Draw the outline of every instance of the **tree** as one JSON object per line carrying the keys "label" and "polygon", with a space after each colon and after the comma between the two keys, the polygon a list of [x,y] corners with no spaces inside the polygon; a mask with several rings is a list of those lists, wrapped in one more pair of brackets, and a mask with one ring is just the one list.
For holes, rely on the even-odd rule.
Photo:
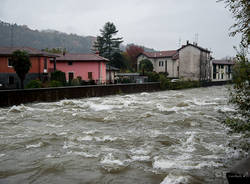
{"label": "tree", "polygon": [[117,52],[119,53],[120,51],[120,45],[123,41],[122,42],[122,38],[114,38],[118,31],[113,23],[109,22],[108,22],[104,25],[103,29],[100,30],[101,34],[101,36],[98,36],[96,41],[94,44],[94,49],[99,52],[100,55],[110,60],[112,59],[112,55]]}
{"label": "tree", "polygon": [[20,79],[21,83],[21,87],[23,90],[24,86],[24,80],[26,75],[30,69],[31,68],[31,64],[30,60],[29,55],[26,51],[17,50],[12,53],[12,55],[11,60],[15,71]]}
{"label": "tree", "polygon": [[148,72],[152,72],[153,70],[153,65],[151,61],[147,59],[143,59],[145,60],[140,61],[140,66],[139,66],[141,71],[142,71],[143,76],[145,71]]}
{"label": "tree", "polygon": [[114,53],[110,62],[110,65],[117,68],[122,69],[127,69],[127,67],[126,62],[124,57],[121,53],[115,52],[117,53]]}
{"label": "tree", "polygon": [[65,72],[59,71],[61,70],[56,70],[56,71],[51,73],[51,81],[58,81],[62,83],[62,85],[65,85],[66,83],[66,77]]}
{"label": "tree", "polygon": [[248,47],[250,43],[250,29],[249,25],[250,21],[250,5],[249,0],[216,0],[219,2],[224,1],[226,5],[232,13],[234,18],[236,22],[231,28],[235,28],[234,29],[230,34],[232,36],[234,36],[239,33],[242,34],[242,38],[241,43],[244,47]]}
{"label": "tree", "polygon": [[249,0],[217,0],[220,1],[224,1],[229,9],[233,14],[233,16],[236,22],[231,28],[236,29],[229,35],[234,36],[241,32],[242,36],[240,47],[240,51],[236,57],[236,63],[233,69],[233,85],[230,91],[229,102],[235,105],[237,112],[241,117],[236,119],[232,118],[226,120],[226,124],[228,125],[236,131],[246,131],[246,130],[250,131],[250,120],[249,122],[250,114],[250,97],[249,99],[250,91],[249,85],[250,79],[250,65],[248,59],[246,55],[250,42],[250,29],[249,25],[250,19],[250,7]]}
{"label": "tree", "polygon": [[249,87],[250,79],[250,64],[246,55],[243,48],[242,48],[241,52],[239,52],[236,58],[236,63],[233,69],[233,87],[230,92],[230,98],[229,102],[234,104],[237,108],[237,112],[241,114],[241,116],[245,118],[248,122],[249,124],[250,116],[250,89],[250,85]]}
{"label": "tree", "polygon": [[126,51],[131,60],[131,64],[132,68],[134,68],[136,71],[137,67],[137,59],[138,55],[144,52],[144,49],[143,48],[133,44],[131,44],[126,47]]}
{"label": "tree", "polygon": [[60,54],[66,53],[66,49],[64,48],[54,48],[48,49],[50,48],[46,48],[41,50],[49,53]]}
{"label": "tree", "polygon": [[[98,51],[100,56],[104,57],[110,60],[111,63],[112,59],[112,58],[115,53],[120,53],[120,45],[123,41],[122,42],[122,38],[114,38],[118,31],[113,23],[109,22],[108,22],[104,25],[103,29],[100,30],[101,34],[101,36],[98,36],[96,41],[94,44],[94,50]],[[109,71],[109,77],[110,81],[108,82],[111,82],[111,74]]]}

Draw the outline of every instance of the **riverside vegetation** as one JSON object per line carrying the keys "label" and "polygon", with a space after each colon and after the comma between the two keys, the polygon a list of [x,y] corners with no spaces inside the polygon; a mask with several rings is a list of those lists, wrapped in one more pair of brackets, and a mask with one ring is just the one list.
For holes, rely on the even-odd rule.
{"label": "riverside vegetation", "polygon": [[250,30],[249,23],[250,19],[249,8],[249,0],[237,0],[239,1],[231,0],[217,0],[219,1],[223,1],[229,9],[233,16],[235,20],[235,24],[230,28],[234,30],[229,35],[234,36],[239,33],[241,37],[240,50],[236,56],[236,63],[233,69],[233,85],[230,90],[229,101],[236,109],[235,113],[224,121],[224,123],[237,132],[243,132],[246,136],[250,137],[250,97],[249,99],[250,91],[249,83],[250,81],[250,65],[249,61],[247,57],[247,53],[249,53],[250,37]]}

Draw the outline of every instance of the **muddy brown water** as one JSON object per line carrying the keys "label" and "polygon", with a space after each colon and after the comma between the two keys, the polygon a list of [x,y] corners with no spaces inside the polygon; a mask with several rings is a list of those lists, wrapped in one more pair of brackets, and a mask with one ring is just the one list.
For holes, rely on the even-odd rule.
{"label": "muddy brown water", "polygon": [[6,184],[19,183],[58,183],[62,184],[75,183],[142,183],[158,183],[167,184],[190,183],[226,183],[225,174],[235,161],[245,158],[247,153],[233,145],[245,140],[241,134],[228,134],[229,129],[220,123],[226,114],[233,112],[234,108],[227,104],[228,91],[226,86],[190,89],[186,90],[109,96],[100,98],[91,98],[67,100],[51,103],[34,103],[4,108],[0,108],[0,183]]}

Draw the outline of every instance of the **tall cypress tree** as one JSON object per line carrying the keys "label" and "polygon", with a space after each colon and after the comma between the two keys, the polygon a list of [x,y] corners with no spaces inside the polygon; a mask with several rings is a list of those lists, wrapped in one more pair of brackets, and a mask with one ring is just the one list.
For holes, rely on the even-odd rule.
{"label": "tall cypress tree", "polygon": [[120,52],[120,45],[123,41],[122,42],[122,38],[114,38],[118,31],[115,26],[112,22],[108,22],[104,25],[103,29],[100,30],[101,34],[101,36],[98,36],[96,41],[94,44],[94,49],[99,52],[100,55],[110,60],[112,60],[113,53]]}
{"label": "tall cypress tree", "polygon": [[12,53],[11,61],[12,59],[14,70],[15,70],[17,74],[20,79],[21,83],[21,87],[23,90],[24,86],[24,80],[26,75],[29,71],[31,67],[31,64],[29,54],[25,51],[17,50]]}

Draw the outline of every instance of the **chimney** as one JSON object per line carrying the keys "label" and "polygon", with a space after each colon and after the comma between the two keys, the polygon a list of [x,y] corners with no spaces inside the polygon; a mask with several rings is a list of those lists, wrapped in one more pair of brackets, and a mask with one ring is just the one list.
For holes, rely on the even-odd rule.
{"label": "chimney", "polygon": [[187,46],[189,44],[189,40],[187,40]]}

